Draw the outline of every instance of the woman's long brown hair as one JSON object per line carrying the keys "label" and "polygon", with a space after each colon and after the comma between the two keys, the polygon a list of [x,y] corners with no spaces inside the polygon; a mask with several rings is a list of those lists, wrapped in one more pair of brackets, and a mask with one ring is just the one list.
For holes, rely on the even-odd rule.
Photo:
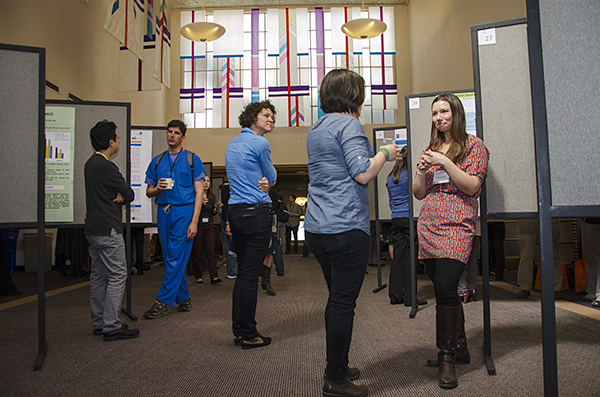
{"label": "woman's long brown hair", "polygon": [[400,151],[402,158],[402,159],[396,161],[392,170],[389,175],[393,175],[393,180],[394,184],[398,184],[399,183],[401,171],[404,169],[407,169],[407,146],[404,146]]}
{"label": "woman's long brown hair", "polygon": [[[432,103],[432,105],[439,101],[445,101],[449,103],[452,113],[452,122],[450,130],[450,134],[452,139],[451,146],[445,155],[455,163],[459,163],[466,155],[468,136],[466,132],[466,121],[464,109],[462,103],[458,97],[451,93],[445,93],[436,97]],[[445,134],[437,129],[432,119],[431,133],[429,146],[432,151],[439,151],[442,145],[445,141]]]}

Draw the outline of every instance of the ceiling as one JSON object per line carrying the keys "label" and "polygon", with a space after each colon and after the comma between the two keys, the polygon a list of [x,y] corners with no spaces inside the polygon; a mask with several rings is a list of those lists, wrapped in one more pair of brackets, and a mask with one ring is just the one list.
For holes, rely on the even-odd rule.
{"label": "ceiling", "polygon": [[[269,7],[312,6],[361,6],[361,0],[250,0],[193,0],[171,0],[171,9],[200,9],[204,6],[209,9],[221,8]],[[400,5],[407,5],[410,0],[364,0],[364,6]]]}

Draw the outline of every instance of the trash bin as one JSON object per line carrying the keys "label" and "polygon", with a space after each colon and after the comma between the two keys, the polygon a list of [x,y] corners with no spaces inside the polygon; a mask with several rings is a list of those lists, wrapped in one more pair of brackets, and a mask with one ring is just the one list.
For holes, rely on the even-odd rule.
{"label": "trash bin", "polygon": [[[38,233],[24,233],[23,235],[25,272],[37,272],[38,268],[37,263],[38,260],[37,255],[37,243]],[[45,244],[44,251],[45,270],[46,272],[51,270],[52,240],[52,234],[45,234]]]}
{"label": "trash bin", "polygon": [[6,251],[6,261],[7,267],[9,272],[13,272],[15,270],[16,260],[16,250],[17,240],[19,232],[19,229],[4,229],[4,235]]}

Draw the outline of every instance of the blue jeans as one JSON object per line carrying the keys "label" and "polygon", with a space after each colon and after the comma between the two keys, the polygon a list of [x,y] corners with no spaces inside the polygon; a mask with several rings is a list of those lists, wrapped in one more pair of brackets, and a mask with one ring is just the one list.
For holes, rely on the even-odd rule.
{"label": "blue jeans", "polygon": [[238,273],[233,291],[232,314],[232,327],[235,337],[241,337],[245,340],[254,339],[257,335],[255,316],[257,299],[258,281],[271,237],[271,230],[273,219],[273,213],[271,208],[264,207],[252,208],[234,208],[230,206],[229,215],[229,220],[238,261]]}
{"label": "blue jeans", "polygon": [[354,310],[356,306],[356,300],[360,292],[366,271],[369,248],[369,236],[363,231],[357,229],[337,234],[314,234],[307,231],[305,242],[320,264],[329,292],[329,296],[325,312],[327,355],[326,377],[331,381],[343,380],[347,377],[348,355],[352,337]]}
{"label": "blue jeans", "polygon": [[222,218],[220,222],[221,227],[223,243],[225,252],[224,254],[226,262],[227,274],[229,276],[237,276],[238,268],[237,262],[237,258],[233,256],[229,253],[231,241],[232,241],[232,235],[227,235],[226,230],[226,223]]}

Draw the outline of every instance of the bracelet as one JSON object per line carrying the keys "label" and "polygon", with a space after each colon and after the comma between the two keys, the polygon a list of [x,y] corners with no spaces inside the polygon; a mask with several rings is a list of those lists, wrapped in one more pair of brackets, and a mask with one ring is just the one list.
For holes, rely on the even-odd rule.
{"label": "bracelet", "polygon": [[389,160],[389,156],[390,154],[387,148],[381,147],[378,152],[382,152],[385,156],[387,162]]}

